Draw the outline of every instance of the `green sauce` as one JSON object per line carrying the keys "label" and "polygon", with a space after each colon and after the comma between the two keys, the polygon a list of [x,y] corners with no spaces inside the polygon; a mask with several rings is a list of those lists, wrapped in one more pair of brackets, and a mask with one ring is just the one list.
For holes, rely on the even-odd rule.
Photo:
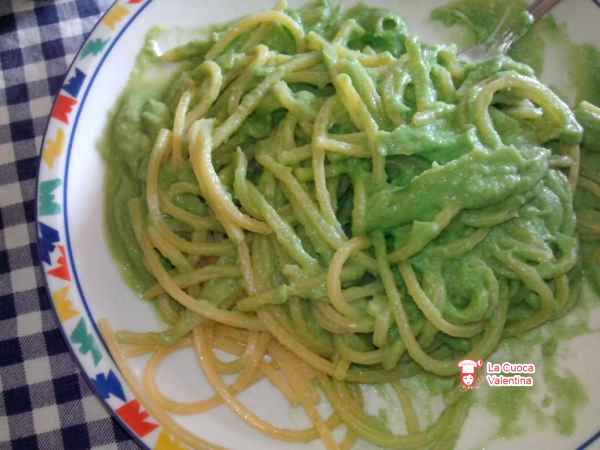
{"label": "green sauce", "polygon": [[520,0],[459,0],[437,8],[431,14],[432,19],[440,22],[447,26],[459,26],[462,32],[457,35],[456,39],[460,46],[464,48],[481,43],[487,42],[494,33],[509,28],[517,31],[522,37],[514,44],[509,52],[509,56],[532,67],[537,74],[541,74],[544,66],[544,58],[545,42],[540,33],[534,31],[540,26],[536,24],[531,30],[530,19],[525,11],[527,2]]}
{"label": "green sauce", "polygon": [[552,400],[555,404],[555,413],[551,416],[561,434],[568,435],[572,434],[575,430],[575,412],[588,401],[588,396],[580,382],[571,374],[560,374],[556,368],[556,361],[558,351],[556,337],[553,337],[544,344],[542,351],[545,359],[544,364],[544,376],[550,391],[553,395]]}
{"label": "green sauce", "polygon": [[497,203],[511,196],[526,192],[534,187],[547,172],[548,152],[538,148],[526,155],[514,148],[505,147],[492,152],[476,149],[467,154],[444,165],[431,168],[413,179],[408,188],[399,188],[381,189],[371,198],[370,213],[367,219],[367,230],[391,228],[414,221],[431,220],[434,214],[448,204],[454,202],[463,205],[465,209],[474,209]]}
{"label": "green sauce", "polygon": [[[523,336],[507,340],[499,349],[499,353],[503,355],[503,360],[518,362],[535,362],[537,370],[533,380],[537,382],[544,381],[546,395],[540,404],[533,401],[532,394],[540,387],[528,388],[489,388],[485,400],[485,405],[490,413],[498,417],[500,421],[499,437],[515,437],[528,431],[520,426],[525,415],[532,415],[537,425],[542,427],[553,426],[560,434],[571,435],[575,430],[576,412],[587,403],[588,398],[584,388],[574,375],[564,370],[559,371],[557,367],[561,344],[574,337],[590,333],[586,318],[591,305],[584,301],[571,313],[570,318],[548,324]],[[491,358],[499,363],[500,358]]]}
{"label": "green sauce", "polygon": [[159,127],[169,119],[168,113],[162,103],[158,102],[171,77],[155,71],[159,64],[154,50],[155,40],[160,34],[160,30],[156,28],[148,33],[144,47],[138,56],[126,88],[121,94],[115,108],[111,113],[108,126],[99,144],[100,151],[105,161],[106,174],[105,183],[105,202],[104,215],[107,239],[111,250],[128,285],[137,292],[142,293],[154,282],[145,268],[141,251],[136,242],[129,218],[128,200],[142,195],[145,166],[151,149],[152,141]]}
{"label": "green sauce", "polygon": [[[559,321],[527,335],[507,341],[501,348],[508,348],[511,355],[520,361],[529,361],[533,356],[533,349],[543,345],[543,358],[538,362],[543,368],[542,374],[547,385],[548,393],[541,408],[531,401],[529,389],[521,388],[490,389],[484,403],[489,412],[500,419],[499,436],[504,437],[513,437],[526,431],[519,425],[521,417],[528,412],[534,415],[538,424],[546,423],[550,420],[561,434],[572,434],[575,429],[575,412],[587,402],[587,395],[582,386],[572,374],[559,373],[557,369],[557,351],[558,339],[568,339],[576,335],[588,333],[587,318],[583,317],[575,324],[564,325]],[[538,75],[542,74],[545,66],[544,55],[549,48],[562,54],[569,69],[569,80],[576,93],[575,98],[576,103],[586,100],[594,105],[600,105],[600,51],[590,44],[576,44],[571,41],[565,28],[549,16],[534,24],[512,47],[509,54],[513,59],[530,65]],[[502,17],[507,16],[506,24],[515,23],[527,4],[522,1],[459,0],[433,10],[431,18],[448,26],[459,26],[462,32],[458,39],[460,44],[464,48],[486,41],[497,28]],[[578,120],[586,129],[584,144],[588,150],[596,150],[598,139],[597,109],[590,105],[578,107]],[[577,191],[575,206],[579,214],[595,212],[598,201],[589,194]],[[584,270],[591,270],[598,265],[595,254],[596,245],[583,242],[582,247]],[[600,159],[589,153],[584,156],[583,171],[588,177],[600,169]],[[587,297],[572,314],[584,315],[593,306],[593,295]],[[544,408],[553,406],[554,414],[545,413]],[[595,280],[596,276],[590,276],[589,280]],[[552,330],[548,338],[548,329]]]}
{"label": "green sauce", "polygon": [[591,44],[575,44],[570,38],[564,26],[558,24],[552,16],[547,16],[530,27],[522,18],[527,3],[521,0],[457,0],[432,11],[432,19],[440,22],[447,26],[458,26],[462,32],[457,35],[457,40],[463,48],[486,41],[498,27],[502,17],[507,16],[502,28],[515,24],[519,30],[526,31],[520,39],[514,43],[509,52],[509,56],[532,67],[538,75],[543,74],[544,64],[544,56],[547,49],[561,48],[565,54],[565,62],[568,66],[570,83],[576,91],[576,103],[585,100],[600,106],[600,51]]}
{"label": "green sauce", "polygon": [[589,44],[572,45],[570,57],[571,57],[570,74],[572,80],[577,89],[577,102],[586,100],[596,105],[600,105],[600,51],[596,48]]}
{"label": "green sauce", "polygon": [[520,27],[528,22],[522,15],[526,8],[526,2],[522,0],[458,0],[432,10],[431,19],[442,22],[445,26],[453,26],[457,25],[463,28],[465,33],[459,41],[460,45],[473,45],[487,41],[499,26],[514,27]]}
{"label": "green sauce", "polygon": [[525,387],[514,387],[510,388],[490,388],[490,391],[486,397],[484,405],[489,412],[500,419],[498,435],[502,437],[509,438],[517,436],[521,434],[525,431],[522,423],[522,417],[529,405],[529,388]]}

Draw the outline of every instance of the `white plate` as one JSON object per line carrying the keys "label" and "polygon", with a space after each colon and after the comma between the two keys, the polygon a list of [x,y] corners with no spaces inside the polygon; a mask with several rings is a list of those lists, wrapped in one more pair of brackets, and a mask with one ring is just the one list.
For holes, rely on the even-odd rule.
{"label": "white plate", "polygon": [[[39,205],[38,212],[39,246],[49,290],[66,338],[94,390],[140,443],[149,448],[163,449],[176,448],[165,438],[156,422],[144,412],[122,380],[96,328],[96,320],[107,317],[116,329],[146,330],[159,328],[160,324],[150,306],[143,304],[123,281],[105,240],[103,226],[103,189],[104,166],[96,146],[107,122],[108,113],[125,85],[146,32],[153,26],[196,28],[273,6],[273,0],[207,0],[191,2],[187,0],[119,0],[97,25],[75,60],[57,98],[45,137],[39,176]],[[600,340],[596,334],[583,337],[571,342],[561,363],[562,367],[570,367],[587,389],[590,401],[577,415],[577,430],[572,436],[561,436],[550,428],[535,429],[513,440],[493,440],[485,444],[488,449],[558,449],[591,448],[600,428],[600,387],[597,383],[600,366],[598,355]],[[319,442],[308,444],[288,444],[269,439],[247,426],[224,406],[207,414],[181,418],[180,422],[209,440],[233,449],[312,449],[323,448]],[[202,398],[211,393],[191,353],[181,352],[160,370],[160,381],[166,392],[179,399]],[[575,42],[600,42],[600,8],[590,0],[567,0],[557,7],[555,15],[565,22]],[[406,19],[411,30],[430,42],[446,42],[451,33],[427,20],[431,9],[446,1],[424,0],[417,2],[399,2],[395,0],[368,0],[371,4],[381,5],[400,12]],[[297,427],[305,423],[305,417],[290,409],[282,396],[263,382],[242,395],[243,401],[262,416],[278,424]],[[497,424],[485,411],[474,409],[469,416],[459,443],[461,448],[480,448]],[[564,86],[564,70],[548,59],[544,81]],[[143,361],[135,360],[132,365],[135,373],[140,376]]]}

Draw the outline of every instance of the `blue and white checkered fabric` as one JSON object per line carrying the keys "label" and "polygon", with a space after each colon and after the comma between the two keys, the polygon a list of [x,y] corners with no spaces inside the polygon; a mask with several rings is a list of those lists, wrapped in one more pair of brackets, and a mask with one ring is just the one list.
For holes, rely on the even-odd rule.
{"label": "blue and white checkered fabric", "polygon": [[86,36],[100,16],[111,4],[112,0],[60,0],[54,1],[0,0],[0,393],[0,450],[17,449],[135,449],[140,448],[110,415],[89,389],[64,341],[44,286],[45,282],[36,251],[35,196],[39,149],[53,99],[60,87],[70,62]]}

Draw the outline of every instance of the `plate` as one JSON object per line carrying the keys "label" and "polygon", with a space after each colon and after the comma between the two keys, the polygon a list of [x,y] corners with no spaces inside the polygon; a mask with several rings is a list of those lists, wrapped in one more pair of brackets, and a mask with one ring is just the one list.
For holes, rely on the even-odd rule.
{"label": "plate", "polygon": [[[38,246],[53,304],[66,339],[94,391],[144,448],[173,449],[178,448],[134,398],[115,365],[97,328],[97,319],[108,318],[115,329],[149,330],[159,328],[160,324],[150,306],[143,303],[124,282],[108,248],[103,229],[103,189],[104,166],[96,144],[107,123],[108,114],[125,85],[147,30],[156,25],[189,29],[227,20],[273,6],[271,0],[205,0],[198,2],[183,0],[118,0],[103,16],[80,50],[55,101],[43,143],[38,184]],[[563,436],[547,428],[532,427],[532,431],[512,439],[488,440],[498,421],[483,410],[474,407],[466,423],[459,444],[460,448],[512,449],[516,448],[563,449],[599,447],[596,438],[600,438],[600,387],[597,383],[600,366],[598,355],[600,338],[597,333],[573,339],[561,353],[560,370],[572,370],[587,390],[589,401],[577,414],[577,427],[573,435]],[[232,449],[261,449],[302,450],[323,448],[319,441],[308,444],[291,444],[274,441],[247,426],[224,406],[207,414],[178,418],[179,422],[209,440]],[[186,350],[175,354],[159,372],[161,387],[177,399],[204,398],[211,394],[193,355]],[[574,42],[600,42],[600,3],[589,0],[565,1],[555,9],[555,16],[565,23]],[[448,42],[456,33],[431,22],[428,17],[431,10],[446,1],[399,2],[395,0],[368,0],[373,4],[396,10],[405,17],[411,30],[428,42]],[[283,426],[299,427],[306,423],[306,417],[289,407],[281,395],[265,383],[260,383],[241,395],[242,400],[261,416]],[[547,62],[543,78],[571,96],[560,59],[550,57]],[[132,369],[139,377],[145,360],[132,360]],[[521,426],[529,427],[526,416]],[[301,2],[289,1],[293,7]],[[354,2],[342,1],[345,6]]]}

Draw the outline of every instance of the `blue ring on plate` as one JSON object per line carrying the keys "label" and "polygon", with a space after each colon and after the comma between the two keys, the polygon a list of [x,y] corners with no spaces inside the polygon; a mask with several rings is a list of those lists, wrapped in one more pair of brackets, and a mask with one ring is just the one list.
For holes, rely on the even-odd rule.
{"label": "blue ring on plate", "polygon": [[[130,16],[115,36],[97,64],[91,77],[87,84],[79,105],[72,128],[67,149],[64,177],[63,200],[63,214],[66,238],[66,244],[70,265],[79,294],[90,321],[98,338],[109,354],[107,346],[92,314],[84,294],[78,275],[74,258],[71,250],[71,246],[68,217],[68,204],[67,200],[68,186],[68,176],[72,146],[80,115],[92,85],[100,69],[114,46],[129,26],[137,17],[153,0],[147,0],[135,13]],[[142,440],[114,411],[103,397],[99,393],[75,354],[72,346],[68,346],[82,374],[92,390],[109,411],[113,418],[115,418],[143,448],[151,450]],[[65,80],[78,60],[81,50],[101,22],[103,18],[118,1],[116,0],[103,15],[93,28],[72,62],[65,76]],[[600,438],[600,430],[587,440],[575,449],[577,450],[585,450]],[[59,326],[64,339],[69,342],[63,328]],[[48,127],[50,122],[49,118],[44,136],[45,142]],[[592,0],[596,5],[600,7],[600,0]],[[37,221],[39,225],[39,216]]]}

